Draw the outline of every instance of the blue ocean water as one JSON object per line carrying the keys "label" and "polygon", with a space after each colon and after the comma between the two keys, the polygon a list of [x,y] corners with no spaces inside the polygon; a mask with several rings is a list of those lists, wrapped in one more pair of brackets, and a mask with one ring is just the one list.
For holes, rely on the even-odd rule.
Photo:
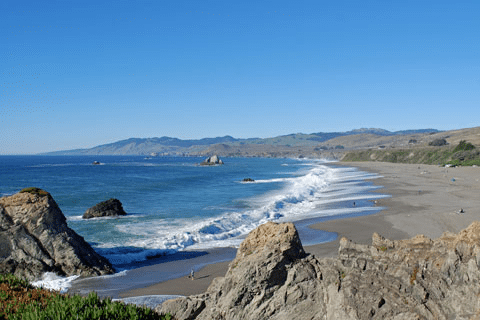
{"label": "blue ocean water", "polygon": [[[297,159],[225,158],[225,165],[208,167],[197,165],[204,159],[187,157],[98,156],[0,156],[0,196],[11,195],[26,187],[38,187],[50,192],[67,218],[68,225],[82,236],[101,254],[109,259],[117,271],[129,270],[143,265],[153,258],[185,251],[195,252],[216,247],[237,246],[250,231],[266,221],[296,221],[303,244],[310,244],[333,240],[334,235],[310,230],[307,222],[316,219],[368,214],[378,211],[368,200],[386,196],[369,192],[376,188],[369,180],[378,176],[354,168],[338,167],[320,160]],[[90,207],[109,198],[119,198],[128,214],[124,217],[83,220],[81,216]],[[245,178],[252,178],[256,182],[250,183],[241,182]],[[93,165],[93,161],[99,161],[101,165]]]}

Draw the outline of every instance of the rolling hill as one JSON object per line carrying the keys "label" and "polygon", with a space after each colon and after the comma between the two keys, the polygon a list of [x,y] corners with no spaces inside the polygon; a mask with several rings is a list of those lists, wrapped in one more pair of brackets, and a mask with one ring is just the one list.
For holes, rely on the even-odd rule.
{"label": "rolling hill", "polygon": [[404,144],[410,140],[421,140],[425,137],[436,134],[441,134],[441,131],[434,129],[426,129],[391,132],[387,130],[374,128],[363,128],[345,132],[322,132],[307,134],[300,133],[285,135],[269,138],[259,138],[239,139],[229,136],[191,140],[186,140],[170,137],[138,138],[132,138],[98,146],[92,148],[68,150],[46,153],[50,155],[187,155],[196,156],[216,153],[225,156],[283,156],[305,154],[310,155],[315,152],[335,151],[374,147],[381,145],[387,145]]}

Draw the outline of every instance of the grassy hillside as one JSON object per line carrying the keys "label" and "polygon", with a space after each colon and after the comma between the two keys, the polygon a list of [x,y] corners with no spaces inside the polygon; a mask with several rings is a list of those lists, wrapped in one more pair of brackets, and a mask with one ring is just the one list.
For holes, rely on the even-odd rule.
{"label": "grassy hillside", "polygon": [[347,152],[341,161],[377,161],[399,163],[416,163],[440,165],[446,165],[448,164],[457,166],[461,165],[465,166],[480,165],[480,150],[470,143],[464,140],[460,140],[458,144],[454,147],[450,146],[432,146],[420,148],[398,149],[372,149]]}

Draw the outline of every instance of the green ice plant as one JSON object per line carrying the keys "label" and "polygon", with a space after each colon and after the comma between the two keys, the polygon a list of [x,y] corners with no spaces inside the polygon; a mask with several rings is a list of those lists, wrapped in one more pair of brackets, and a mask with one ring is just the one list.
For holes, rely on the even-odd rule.
{"label": "green ice plant", "polygon": [[27,280],[23,279],[17,277],[12,274],[0,274],[0,283],[7,283],[10,287],[15,288],[24,288],[31,289],[32,287],[28,282]]}
{"label": "green ice plant", "polygon": [[109,298],[101,300],[93,291],[86,297],[82,297],[77,295],[67,297],[59,295],[53,298],[46,307],[42,309],[34,305],[27,305],[11,319],[77,319],[81,320],[94,319],[148,319],[169,319],[169,316],[159,316],[149,308],[143,307],[138,307],[134,305],[129,305],[119,302],[113,302]]}
{"label": "green ice plant", "polygon": [[[109,298],[103,299],[99,298],[97,294],[92,292],[86,297],[75,295],[48,294],[48,292],[42,293],[38,295],[38,299],[34,300],[31,293],[35,290],[27,281],[9,274],[7,275],[0,275],[0,284],[5,283],[8,285],[10,295],[6,292],[0,290],[0,319],[27,319],[57,319],[61,320],[78,319],[121,319],[151,319],[170,320],[172,315],[159,315],[149,308],[132,305],[128,305],[121,302],[113,301]],[[27,303],[18,303],[21,297],[28,297]]]}

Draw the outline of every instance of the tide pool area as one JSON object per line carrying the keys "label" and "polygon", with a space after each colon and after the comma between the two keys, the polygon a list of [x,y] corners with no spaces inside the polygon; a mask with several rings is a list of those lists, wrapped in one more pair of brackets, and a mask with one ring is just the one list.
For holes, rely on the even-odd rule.
{"label": "tide pool area", "polygon": [[[67,218],[68,225],[85,239],[99,253],[109,259],[118,273],[101,281],[105,296],[117,297],[110,289],[115,286],[136,287],[185,275],[192,269],[206,264],[233,259],[236,248],[250,231],[268,221],[282,222],[289,221],[296,223],[303,245],[310,245],[335,240],[336,234],[310,229],[308,225],[324,220],[342,218],[375,213],[382,209],[372,205],[372,200],[387,196],[372,191],[378,188],[371,183],[378,175],[346,167],[336,167],[334,163],[311,159],[225,158],[222,166],[198,166],[204,158],[180,157],[104,156],[0,156],[0,196],[11,195],[26,187],[38,187],[50,192]],[[128,216],[84,220],[80,217],[90,207],[109,198],[118,198],[122,203]],[[174,270],[161,272],[153,277],[142,277],[134,271],[156,265],[176,263]],[[73,282],[78,290],[90,290],[87,279],[68,279],[61,281],[57,278],[51,280],[58,288],[68,288]],[[221,250],[221,254],[205,254],[217,249]],[[178,261],[188,261],[183,269]],[[47,276],[43,283],[50,281]]]}

